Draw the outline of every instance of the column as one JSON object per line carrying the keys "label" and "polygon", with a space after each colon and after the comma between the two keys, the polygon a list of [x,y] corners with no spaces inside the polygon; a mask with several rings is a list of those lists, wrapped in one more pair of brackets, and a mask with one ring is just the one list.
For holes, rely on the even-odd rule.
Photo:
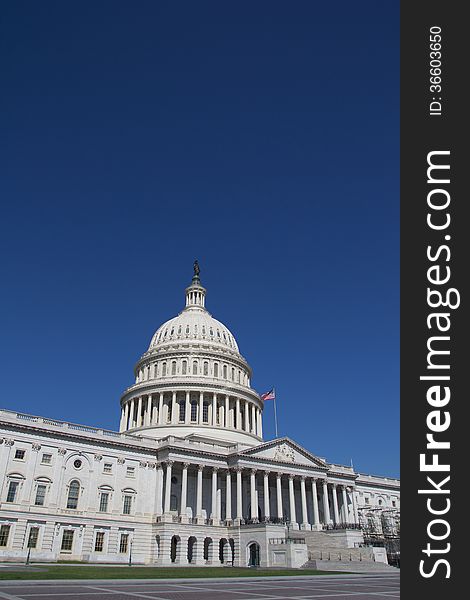
{"label": "column", "polygon": [[213,393],[212,406],[212,425],[215,427],[217,424],[217,394],[215,393]]}
{"label": "column", "polygon": [[169,460],[166,464],[165,485],[164,513],[166,514],[170,513],[170,508],[171,488],[172,466],[173,462]]}
{"label": "column", "polygon": [[171,419],[171,423],[173,424],[177,424],[179,420],[179,415],[177,409],[176,397],[176,393],[175,390],[172,394],[172,402]]}
{"label": "column", "polygon": [[282,474],[277,472],[276,477],[277,499],[277,517],[281,519],[283,518],[282,496],[282,484],[281,480]]}
{"label": "column", "polygon": [[160,393],[159,396],[159,400],[158,417],[158,421],[159,425],[163,425],[163,393]]}
{"label": "column", "polygon": [[158,418],[157,413],[158,415],[158,409],[157,405],[152,396],[152,410],[151,423],[153,424],[157,424],[158,422]]}
{"label": "column", "polygon": [[264,475],[264,479],[263,483],[264,487],[264,516],[267,521],[270,517],[270,508],[269,485],[269,476],[270,472],[265,470]]}
{"label": "column", "polygon": [[231,521],[232,519],[232,514],[231,510],[232,506],[231,487],[231,474],[230,470],[227,470],[226,477],[226,516],[225,514],[226,521]]}
{"label": "column", "polygon": [[125,407],[124,428],[123,426],[123,429],[124,431],[128,429],[129,427],[128,423],[129,415],[129,402],[126,402]]}
{"label": "column", "polygon": [[293,526],[297,525],[295,505],[294,484],[294,476],[290,473],[288,477],[289,487],[289,491],[290,513],[290,522]]}
{"label": "column", "polygon": [[123,430],[125,414],[125,408],[123,407],[121,407],[121,415],[119,429],[120,433]]}
{"label": "column", "polygon": [[244,403],[245,409],[245,426],[244,430],[248,433],[250,429],[249,424],[249,405],[247,401],[245,399]]}
{"label": "column", "polygon": [[203,399],[204,397],[203,392],[200,392],[199,403],[199,409],[198,422],[199,424],[203,424]]}
{"label": "column", "polygon": [[353,514],[355,523],[357,524],[359,523],[359,519],[357,507],[355,491],[354,486],[352,489],[351,487],[351,492],[353,508]]}
{"label": "column", "polygon": [[134,425],[135,404],[135,403],[134,399],[129,401],[130,407],[130,411],[129,424],[128,429],[132,429]]}
{"label": "column", "polygon": [[189,424],[191,419],[191,413],[190,396],[190,392],[188,391],[186,392],[185,403],[185,424]]}
{"label": "column", "polygon": [[147,410],[145,414],[145,424],[146,426],[150,426],[151,415],[152,405],[152,395],[148,395],[147,400]]}
{"label": "column", "polygon": [[236,471],[236,483],[237,491],[236,489],[237,494],[236,503],[236,518],[239,524],[242,519],[242,475],[241,468],[237,466]]}
{"label": "column", "polygon": [[252,404],[251,407],[251,430],[250,428],[251,433],[255,434],[255,436],[257,432],[256,421],[256,408],[254,404]]}
{"label": "column", "polygon": [[325,478],[323,481],[323,502],[324,516],[325,524],[329,524],[331,522],[331,518],[329,505],[328,494],[327,480]]}
{"label": "column", "polygon": [[240,405],[240,401],[238,397],[236,399],[235,415],[236,419],[236,429],[240,430],[241,429],[240,424],[241,420]]}
{"label": "column", "polygon": [[339,515],[338,505],[337,492],[337,484],[332,484],[333,507],[334,509],[334,520],[335,524],[339,524],[340,520]]}
{"label": "column", "polygon": [[142,396],[139,396],[138,400],[138,404],[136,422],[136,427],[140,427],[142,424]]}
{"label": "column", "polygon": [[250,495],[251,513],[250,515],[251,519],[256,520],[258,519],[258,515],[256,493],[256,469],[251,469],[250,476]]}
{"label": "column", "polygon": [[229,412],[229,397],[227,394],[225,397],[225,413],[224,417],[225,419],[224,424],[225,428],[228,428],[230,426],[229,419],[230,421]]}
{"label": "column", "polygon": [[212,485],[211,508],[211,516],[212,524],[216,524],[217,512],[217,475],[218,467],[213,467],[212,474]]}
{"label": "column", "polygon": [[344,523],[348,523],[349,522],[348,513],[348,507],[346,491],[346,486],[342,486],[342,500],[343,506],[342,506]]}
{"label": "column", "polygon": [[161,463],[157,463],[156,468],[157,469],[156,474],[156,515],[161,517],[163,510],[163,505],[162,507],[163,497],[163,472]]}
{"label": "column", "polygon": [[306,477],[302,476],[300,481],[301,495],[302,519],[301,529],[306,530],[310,529],[310,526],[308,522],[307,506],[306,493],[305,482],[305,478]]}
{"label": "column", "polygon": [[188,519],[187,518],[187,478],[189,463],[183,463],[182,477],[181,492],[181,499],[180,512],[181,522],[186,523]]}
{"label": "column", "polygon": [[196,506],[196,514],[197,522],[200,522],[202,518],[202,492],[203,470],[203,465],[198,465],[197,480]]}
{"label": "column", "polygon": [[316,478],[312,479],[312,492],[313,514],[313,519],[314,523],[313,523],[316,528],[319,528],[320,522],[319,513],[318,500],[317,491],[317,487]]}
{"label": "column", "polygon": [[263,435],[262,430],[262,412],[260,408],[259,411],[259,424],[258,435],[261,439]]}

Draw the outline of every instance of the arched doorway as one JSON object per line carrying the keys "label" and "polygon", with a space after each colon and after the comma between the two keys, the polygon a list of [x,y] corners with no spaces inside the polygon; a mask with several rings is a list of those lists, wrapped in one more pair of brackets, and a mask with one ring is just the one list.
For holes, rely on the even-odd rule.
{"label": "arched doorway", "polygon": [[228,542],[226,538],[221,538],[219,542],[219,557],[220,563],[224,564],[226,557],[226,546],[228,546]]}
{"label": "arched doorway", "polygon": [[260,547],[258,543],[256,542],[252,542],[248,547],[248,566],[253,567],[258,567],[260,563]]}
{"label": "arched doorway", "polygon": [[195,537],[193,536],[192,536],[188,538],[187,559],[190,564],[195,561],[195,554],[197,541]]}
{"label": "arched doorway", "polygon": [[213,543],[213,542],[212,538],[208,537],[204,539],[203,557],[205,561],[212,561]]}
{"label": "arched doorway", "polygon": [[173,536],[171,539],[170,557],[172,563],[175,563],[179,557],[179,544],[180,540],[179,536]]}

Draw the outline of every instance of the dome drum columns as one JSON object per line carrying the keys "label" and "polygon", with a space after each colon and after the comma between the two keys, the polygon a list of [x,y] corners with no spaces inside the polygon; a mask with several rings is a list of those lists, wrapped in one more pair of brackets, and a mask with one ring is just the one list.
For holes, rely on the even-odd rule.
{"label": "dome drum columns", "polygon": [[233,395],[189,390],[182,390],[142,394],[131,398],[123,403],[121,411],[120,432],[125,432],[131,430],[179,425],[206,426],[241,431],[262,438],[262,409],[254,402]]}

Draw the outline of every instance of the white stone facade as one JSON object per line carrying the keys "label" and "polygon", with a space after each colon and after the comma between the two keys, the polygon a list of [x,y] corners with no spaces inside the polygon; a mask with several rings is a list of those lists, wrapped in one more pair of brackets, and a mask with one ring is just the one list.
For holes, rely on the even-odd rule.
{"label": "white stone facade", "polygon": [[121,397],[120,433],[7,411],[0,411],[0,560],[24,559],[29,551],[32,560],[77,560],[115,563],[220,565],[225,563],[244,566],[255,560],[264,567],[278,563],[297,567],[307,553],[302,544],[283,544],[287,531],[313,531],[328,528],[336,532],[364,521],[384,510],[396,515],[399,510],[399,481],[357,474],[352,468],[331,464],[313,455],[288,438],[262,442],[263,399],[250,387],[251,369],[240,353],[232,333],[205,310],[205,291],[196,272],[191,285],[186,290],[186,309],[158,329],[148,349],[135,366],[135,382]]}

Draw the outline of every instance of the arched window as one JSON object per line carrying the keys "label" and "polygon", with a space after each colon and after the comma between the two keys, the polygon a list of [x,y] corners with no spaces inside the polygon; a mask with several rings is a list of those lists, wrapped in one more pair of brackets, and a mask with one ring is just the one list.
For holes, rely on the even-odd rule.
{"label": "arched window", "polygon": [[70,481],[67,500],[67,506],[66,504],[67,509],[77,509],[80,489],[80,483],[76,480]]}
{"label": "arched window", "polygon": [[217,378],[218,378],[219,374],[218,371],[218,363],[214,363],[214,377]]}
{"label": "arched window", "polygon": [[194,361],[193,364],[193,375],[197,375],[198,369],[198,365],[197,361]]}
{"label": "arched window", "polygon": [[223,378],[226,379],[227,379],[227,365],[224,365],[223,368]]}
{"label": "arched window", "polygon": [[235,370],[233,367],[231,370],[231,375],[232,381],[235,381]]}
{"label": "arched window", "polygon": [[186,375],[187,371],[187,361],[183,360],[185,361],[182,361],[182,374],[185,375]]}
{"label": "arched window", "polygon": [[176,361],[172,361],[172,372],[171,370],[172,375],[176,375]]}
{"label": "arched window", "polygon": [[208,363],[206,360],[204,363],[203,369],[203,373],[206,377],[208,374]]}
{"label": "arched window", "polygon": [[166,372],[167,368],[166,362],[164,362],[162,366],[162,377],[165,377],[166,376]]}

